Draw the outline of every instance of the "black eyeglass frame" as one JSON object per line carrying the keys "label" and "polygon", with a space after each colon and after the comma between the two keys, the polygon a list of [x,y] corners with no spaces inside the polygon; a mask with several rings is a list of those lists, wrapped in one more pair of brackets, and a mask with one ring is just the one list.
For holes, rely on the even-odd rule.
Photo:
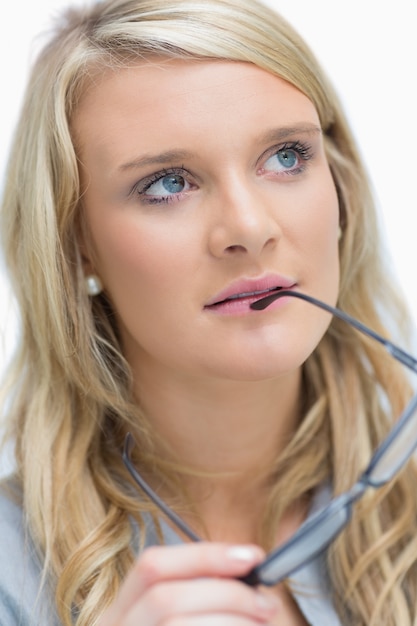
{"label": "black eyeglass frame", "polygon": [[[417,408],[417,392],[411,399],[398,420],[374,453],[367,467],[350,490],[339,495],[305,521],[288,541],[270,552],[262,563],[253,568],[249,574],[239,579],[251,586],[262,585],[272,586],[285,579],[312,560],[327,548],[348,523],[350,519],[353,505],[370,487],[377,488],[382,487],[392,479],[409,459],[417,446],[417,434],[407,447],[407,451],[390,468],[386,475],[377,480],[373,477],[373,473],[388,454],[403,433],[407,433],[407,428]],[[415,373],[417,373],[417,359],[357,320],[339,309],[331,306],[309,295],[290,290],[279,290],[251,304],[251,308],[260,310],[270,305],[275,299],[288,296],[306,301],[345,321],[359,331],[380,343],[393,357]],[[131,463],[131,454],[134,444],[133,436],[129,432],[124,440],[123,461],[134,480],[146,494],[167,517],[175,525],[192,541],[197,542],[202,540],[189,527],[152,489]],[[298,558],[295,565],[285,567],[285,561],[295,548],[305,543],[309,536],[320,535],[320,529],[334,520],[335,525],[324,538],[319,536],[315,546],[311,540],[307,555]],[[284,563],[284,570],[276,574],[280,561]],[[271,577],[268,573],[274,565],[275,571]]]}

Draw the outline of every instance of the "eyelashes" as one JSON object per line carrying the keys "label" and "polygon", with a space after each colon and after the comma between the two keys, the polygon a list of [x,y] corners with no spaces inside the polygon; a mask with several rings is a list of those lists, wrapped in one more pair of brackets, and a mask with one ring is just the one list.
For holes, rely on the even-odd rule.
{"label": "eyelashes", "polygon": [[[167,204],[184,199],[189,192],[198,188],[193,175],[182,165],[181,167],[164,168],[140,180],[133,188],[128,196],[139,197],[141,203],[149,205]],[[286,142],[270,149],[261,156],[259,160],[262,164],[257,170],[257,174],[267,174],[269,178],[275,176],[281,179],[286,176],[296,176],[305,171],[308,161],[313,158],[314,154],[311,144],[297,140],[292,142]]]}
{"label": "eyelashes", "polygon": [[297,141],[293,142],[287,142],[278,149],[274,148],[270,157],[266,159],[264,155],[264,165],[261,167],[260,172],[272,172],[277,174],[292,175],[300,174],[305,168],[306,162],[313,157],[313,150],[310,144]]}
{"label": "eyelashes", "polygon": [[142,180],[134,186],[133,193],[139,195],[141,200],[148,204],[166,203],[181,199],[185,193],[196,187],[196,185],[190,182],[191,174],[183,167],[178,168],[168,168],[161,170]]}

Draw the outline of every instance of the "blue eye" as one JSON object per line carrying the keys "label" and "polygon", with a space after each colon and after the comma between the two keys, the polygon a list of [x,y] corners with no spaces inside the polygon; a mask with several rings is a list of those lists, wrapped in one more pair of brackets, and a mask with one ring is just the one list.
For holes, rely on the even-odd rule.
{"label": "blue eye", "polygon": [[290,171],[295,169],[299,164],[299,156],[295,150],[289,149],[284,149],[279,151],[267,160],[264,167],[268,170],[281,172],[282,171]]}
{"label": "blue eye", "polygon": [[189,173],[182,168],[172,168],[163,170],[155,173],[138,182],[133,189],[134,194],[139,196],[142,203],[149,204],[166,204],[174,201],[183,199],[188,192],[196,188],[195,184],[188,180]]}
{"label": "blue eye", "polygon": [[293,167],[297,164],[298,161],[297,156],[295,152],[291,150],[285,150],[278,152],[276,156],[280,164],[284,167],[289,169]]}
{"label": "blue eye", "polygon": [[266,171],[275,173],[292,174],[296,174],[300,173],[304,170],[306,162],[307,161],[312,158],[313,154],[311,146],[305,143],[299,141],[295,141],[282,146],[271,155],[266,161],[263,168]]}
{"label": "blue eye", "polygon": [[181,175],[175,174],[168,174],[163,176],[148,186],[145,191],[145,195],[150,195],[156,197],[165,196],[171,194],[177,194],[182,192],[186,190],[188,184],[185,179]]}

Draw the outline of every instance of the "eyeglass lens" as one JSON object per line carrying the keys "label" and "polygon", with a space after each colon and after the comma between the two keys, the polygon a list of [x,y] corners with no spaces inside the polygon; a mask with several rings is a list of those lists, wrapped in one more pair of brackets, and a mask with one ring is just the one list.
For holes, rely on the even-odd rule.
{"label": "eyeglass lens", "polygon": [[339,498],[333,501],[330,507],[320,511],[305,522],[286,544],[270,553],[263,562],[248,575],[248,579],[243,581],[257,583],[253,580],[256,574],[257,582],[268,586],[276,584],[293,573],[298,568],[311,560],[325,549],[334,539],[348,522],[351,514],[351,503],[346,501],[346,497],[343,493]]}
{"label": "eyeglass lens", "polygon": [[393,478],[412,454],[417,446],[417,420],[414,415],[417,407],[417,394],[412,399],[404,411],[400,419],[396,424],[394,428],[375,453],[365,473],[367,482],[372,486],[377,487],[384,484]]}

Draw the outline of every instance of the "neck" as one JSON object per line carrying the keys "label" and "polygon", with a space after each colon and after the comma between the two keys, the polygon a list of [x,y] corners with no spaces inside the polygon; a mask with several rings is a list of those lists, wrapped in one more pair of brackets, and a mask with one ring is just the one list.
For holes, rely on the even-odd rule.
{"label": "neck", "polygon": [[[267,480],[276,459],[291,437],[299,421],[300,370],[277,380],[242,382],[218,380],[182,380],[174,376],[164,376],[149,380],[145,373],[141,371],[141,384],[136,391],[151,426],[159,435],[182,465],[190,469],[193,477],[187,475],[184,479],[187,490],[195,502],[212,535],[225,540],[229,535],[252,541],[267,494]],[[228,520],[245,520],[245,528],[228,530]],[[217,511],[222,511],[221,519]]]}
{"label": "neck", "polygon": [[299,417],[300,372],[296,371],[278,380],[248,382],[213,380],[206,381],[161,377],[156,383],[141,375],[142,384],[137,389],[137,395],[153,429],[160,435],[181,461],[198,471],[245,474],[245,469],[251,470],[270,463],[286,445],[298,423]]}

